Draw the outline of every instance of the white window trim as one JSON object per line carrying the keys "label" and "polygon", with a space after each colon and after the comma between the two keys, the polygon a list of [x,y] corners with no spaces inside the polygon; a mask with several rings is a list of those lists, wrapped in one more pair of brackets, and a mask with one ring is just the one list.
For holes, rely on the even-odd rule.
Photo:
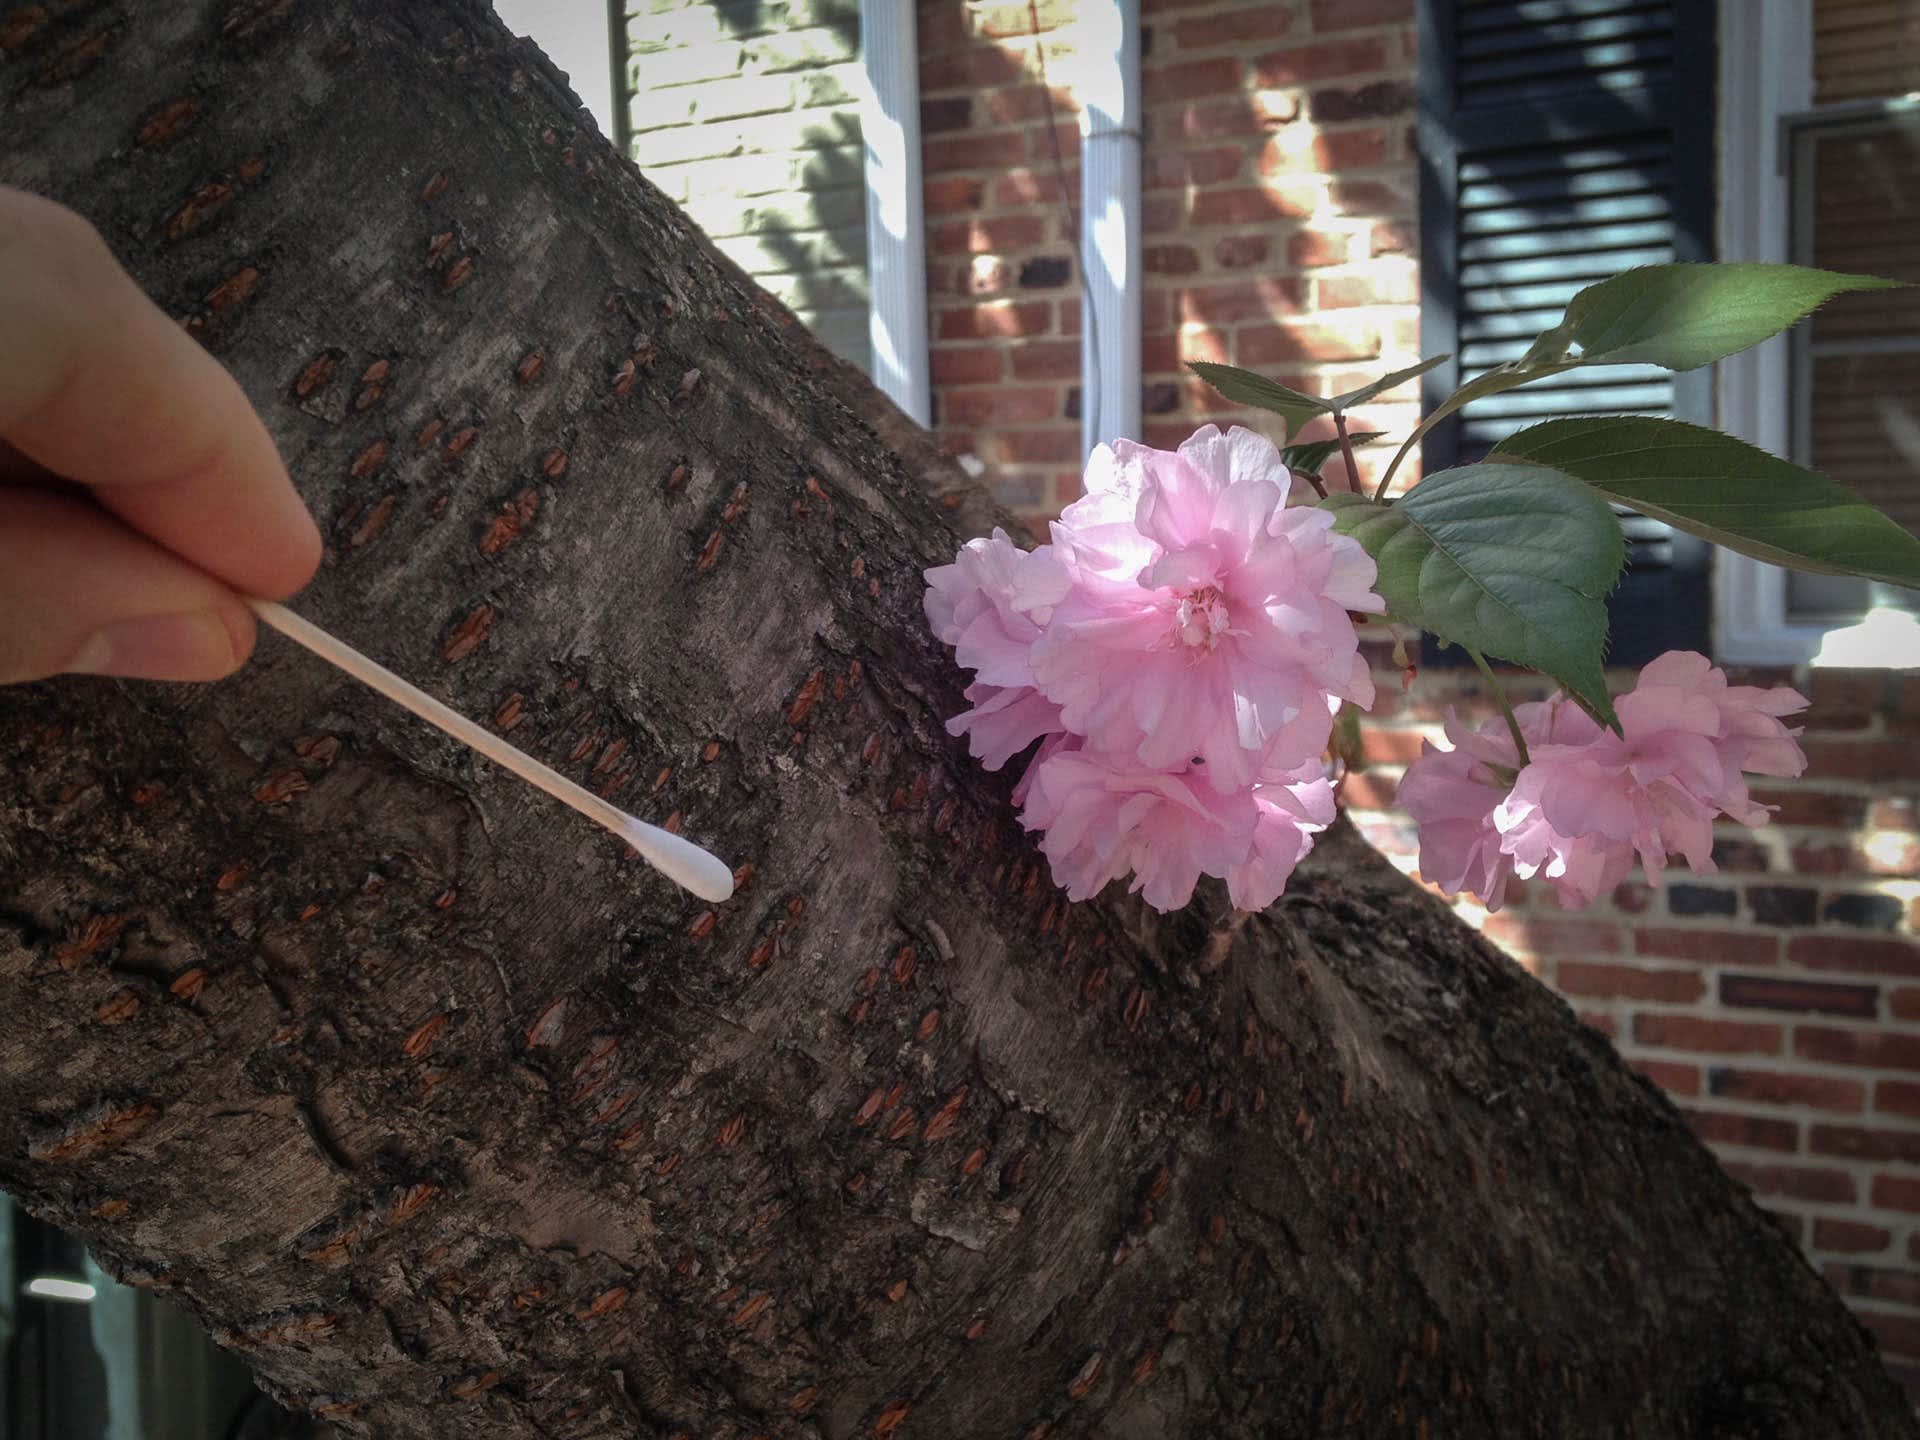
{"label": "white window trim", "polygon": [[1081,102],[1082,166],[1082,441],[1083,454],[1117,438],[1140,438],[1142,325],[1141,150],[1142,126],[1140,0],[1087,0],[1080,10],[1078,42],[1082,52],[1072,83]]}
{"label": "white window trim", "polygon": [[[1717,256],[1724,261],[1787,262],[1792,212],[1782,118],[1813,109],[1812,0],[1721,0]],[[1840,628],[1791,622],[1788,616],[1787,571],[1722,548],[1717,552],[1714,580],[1716,658],[1727,663],[1904,667],[1920,663],[1920,623],[1898,610],[1876,611],[1859,624]],[[1776,455],[1791,454],[1791,356],[1785,335],[1717,363],[1714,381],[1719,427]]]}
{"label": "white window trim", "polygon": [[929,426],[931,413],[916,19],[913,0],[860,0],[862,64],[865,82],[861,111],[865,164],[871,370],[875,385],[919,425]]}

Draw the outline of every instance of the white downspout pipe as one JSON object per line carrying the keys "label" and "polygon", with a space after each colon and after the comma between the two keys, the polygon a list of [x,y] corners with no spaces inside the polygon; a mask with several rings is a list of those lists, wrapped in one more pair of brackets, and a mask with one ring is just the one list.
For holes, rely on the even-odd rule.
{"label": "white downspout pipe", "polygon": [[1140,0],[1087,0],[1080,19],[1084,62],[1080,83],[1082,150],[1082,268],[1084,279],[1082,342],[1082,431],[1084,451],[1115,438],[1140,438],[1141,292],[1140,167],[1141,152]]}
{"label": "white downspout pipe", "polygon": [[865,165],[871,364],[874,383],[922,427],[931,422],[917,46],[914,0],[860,0],[860,24],[865,83],[861,115]]}

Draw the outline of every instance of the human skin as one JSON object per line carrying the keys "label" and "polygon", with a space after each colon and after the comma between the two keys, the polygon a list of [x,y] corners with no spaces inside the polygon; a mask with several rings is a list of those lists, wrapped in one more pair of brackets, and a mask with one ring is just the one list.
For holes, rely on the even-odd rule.
{"label": "human skin", "polygon": [[18,683],[67,672],[188,681],[219,679],[246,662],[256,630],[242,595],[284,599],[309,581],[320,561],[321,539],[260,420],[231,376],[138,288],[88,222],[61,206],[0,186],[0,683]]}

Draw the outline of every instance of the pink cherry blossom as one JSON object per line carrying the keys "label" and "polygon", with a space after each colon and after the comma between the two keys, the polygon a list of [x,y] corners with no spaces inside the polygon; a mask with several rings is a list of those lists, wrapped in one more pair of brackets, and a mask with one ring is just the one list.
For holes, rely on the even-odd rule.
{"label": "pink cherry blossom", "polygon": [[1723,672],[1692,652],[1670,652],[1645,668],[1632,691],[1616,702],[1622,733],[1609,731],[1564,697],[1515,710],[1530,756],[1523,767],[1503,720],[1496,716],[1470,732],[1449,716],[1446,733],[1454,748],[1443,752],[1427,744],[1402,780],[1399,799],[1421,828],[1420,872],[1450,896],[1467,889],[1498,909],[1510,874],[1546,877],[1564,908],[1583,908],[1624,879],[1636,855],[1653,884],[1673,857],[1683,858],[1695,873],[1713,873],[1713,822],[1723,815],[1748,824],[1764,824],[1770,812],[1751,800],[1742,771],[1785,776],[1800,774],[1805,758],[1781,719],[1807,703],[1793,690],[1730,686]]}
{"label": "pink cherry blossom", "polygon": [[1035,765],[1021,821],[1027,829],[1043,831],[1041,843],[1055,878],[1075,901],[1093,898],[1111,881],[1133,872],[1132,890],[1162,912],[1187,904],[1201,874],[1226,878],[1235,905],[1261,909],[1279,896],[1295,864],[1312,846],[1312,836],[1333,820],[1333,790],[1317,767],[1278,783],[1221,792],[1195,766],[1178,773],[1120,766],[1089,752],[1062,749]]}
{"label": "pink cherry blossom", "polygon": [[979,677],[965,692],[973,707],[947,721],[950,734],[967,734],[971,751],[990,770],[997,770],[1036,739],[1061,730],[1059,707],[1037,692],[1029,660],[1031,648],[1054,603],[1066,593],[1068,581],[1049,547],[1027,553],[997,527],[990,538],[969,541],[951,565],[928,570],[924,609],[936,637],[955,647],[957,661]]}
{"label": "pink cherry blossom", "polygon": [[1349,611],[1381,611],[1372,561],[1354,541],[1333,533],[1330,513],[1286,504],[1291,477],[1271,442],[1237,427],[1225,435],[1206,425],[1174,453],[1123,441],[1096,456],[1087,473],[1088,495],[1061,514],[1052,535],[1071,588],[1054,605],[1030,654],[1036,686],[1061,707],[1063,724],[1098,750],[1162,771],[1200,760],[1208,783],[1224,793],[1250,785],[1266,771],[1288,772],[1323,752],[1341,700],[1370,706],[1374,692]]}

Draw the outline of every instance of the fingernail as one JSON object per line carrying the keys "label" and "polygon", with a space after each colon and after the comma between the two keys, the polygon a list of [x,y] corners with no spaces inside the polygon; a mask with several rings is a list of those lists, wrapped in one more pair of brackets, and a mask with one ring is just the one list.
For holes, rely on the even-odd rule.
{"label": "fingernail", "polygon": [[216,612],[204,612],[128,619],[105,626],[86,641],[65,668],[68,673],[165,680],[208,680],[220,678],[235,670],[238,654],[236,639],[225,621]]}

